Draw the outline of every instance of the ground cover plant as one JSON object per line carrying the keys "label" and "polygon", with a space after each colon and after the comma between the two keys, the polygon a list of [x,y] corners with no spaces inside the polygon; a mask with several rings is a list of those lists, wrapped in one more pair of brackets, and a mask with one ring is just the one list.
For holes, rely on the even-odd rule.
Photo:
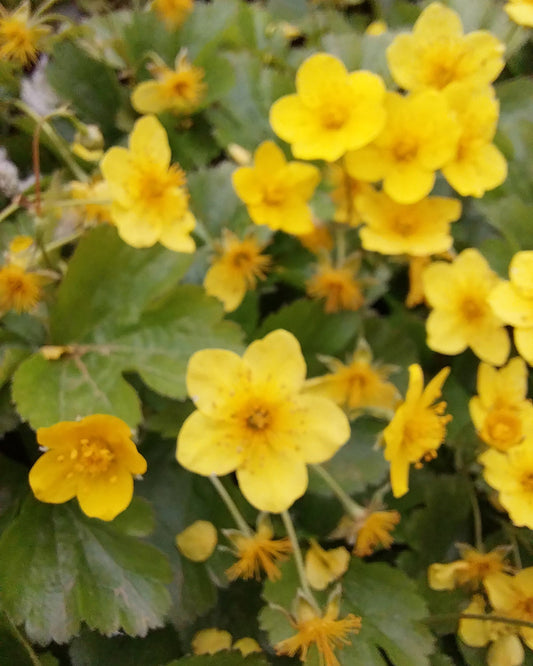
{"label": "ground cover plant", "polygon": [[529,367],[533,362],[533,2],[529,0],[410,1],[404,0],[156,0],[152,2],[50,1],[0,5],[0,664],[23,666],[260,666],[304,663],[313,666],[516,666],[533,663],[533,405],[529,397]]}

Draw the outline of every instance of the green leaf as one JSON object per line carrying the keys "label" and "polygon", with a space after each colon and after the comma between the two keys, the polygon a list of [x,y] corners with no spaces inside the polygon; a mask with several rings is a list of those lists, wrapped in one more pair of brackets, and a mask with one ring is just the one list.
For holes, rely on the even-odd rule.
{"label": "green leaf", "polygon": [[244,658],[238,651],[225,651],[212,655],[185,657],[171,662],[165,666],[269,666],[265,656],[260,654],[251,654]]}
{"label": "green leaf", "polygon": [[129,635],[145,636],[149,629],[162,626],[170,603],[169,594],[165,584],[169,581],[169,567],[166,558],[153,547],[114,529],[113,524],[85,517],[73,503],[55,506],[41,503],[29,496],[19,515],[0,538],[0,585],[4,607],[17,625],[22,623],[29,639],[42,645],[51,641],[66,642],[79,631],[82,622],[106,635],[122,630]]}
{"label": "green leaf", "polygon": [[4,612],[0,612],[0,664],[19,666],[37,666],[41,663],[31,648],[25,641],[8,617]]}

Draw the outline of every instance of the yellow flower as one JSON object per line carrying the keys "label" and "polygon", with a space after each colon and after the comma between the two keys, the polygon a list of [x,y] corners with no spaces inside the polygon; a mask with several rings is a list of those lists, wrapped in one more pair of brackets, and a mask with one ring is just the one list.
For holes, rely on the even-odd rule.
{"label": "yellow flower", "polygon": [[232,180],[235,191],[241,200],[246,204],[249,215],[255,224],[267,226],[274,230],[280,230],[297,235],[309,233],[313,230],[312,214],[308,202],[313,195],[315,189],[320,180],[320,173],[316,167],[305,163],[292,161],[287,162],[281,149],[271,141],[264,141],[254,153],[254,165],[239,168],[233,173]]}
{"label": "yellow flower", "polygon": [[313,276],[306,283],[306,292],[312,298],[325,299],[324,309],[326,313],[332,313],[344,310],[358,311],[364,303],[364,298],[359,281],[355,277],[360,264],[360,257],[356,256],[346,261],[343,266],[337,267],[332,266],[329,260],[320,261]]}
{"label": "yellow flower", "polygon": [[81,201],[86,200],[92,202],[79,207],[83,210],[84,226],[88,227],[111,221],[111,196],[108,183],[101,179],[94,179],[90,182],[72,181],[70,184],[70,194],[73,199]]}
{"label": "yellow flower", "polygon": [[339,600],[334,600],[329,603],[323,616],[304,599],[299,598],[296,605],[295,617],[291,619],[291,623],[296,631],[295,635],[282,641],[275,645],[277,655],[286,655],[293,657],[300,653],[300,660],[305,663],[310,646],[315,645],[318,651],[321,666],[340,666],[339,662],[335,655],[334,650],[350,643],[347,635],[351,633],[358,633],[361,626],[361,618],[351,613],[342,619],[338,619],[339,611]]}
{"label": "yellow flower", "polygon": [[331,198],[335,206],[334,221],[356,227],[362,222],[357,205],[358,196],[373,190],[372,186],[368,183],[351,177],[345,168],[337,164],[330,164],[328,168],[328,181],[334,188],[330,193]]}
{"label": "yellow flower", "polygon": [[311,587],[317,590],[323,590],[327,588],[329,584],[343,575],[347,570],[350,559],[350,554],[343,546],[328,550],[323,549],[316,540],[311,539],[311,546],[307,552],[305,558],[305,571],[306,577]]}
{"label": "yellow flower", "polygon": [[199,106],[206,93],[206,86],[203,80],[205,72],[202,68],[191,65],[187,58],[186,52],[180,52],[176,57],[174,69],[161,65],[154,65],[148,68],[154,76],[155,80],[141,82],[133,91],[131,99],[133,109],[142,114],[152,113],[157,114],[167,111],[177,114],[184,115],[193,113]]}
{"label": "yellow flower", "polygon": [[416,202],[428,195],[433,187],[435,180],[435,171],[450,161],[455,155],[460,131],[457,121],[449,109],[445,96],[441,93],[431,90],[426,90],[405,96],[392,92],[387,93],[385,105],[388,115],[387,123],[381,133],[372,144],[361,149],[347,153],[345,161],[349,173],[353,178],[372,182],[383,179],[383,189],[391,198],[400,203],[407,204]]}
{"label": "yellow flower", "polygon": [[297,338],[285,330],[277,330],[248,346],[242,358],[233,352],[220,349],[210,349],[197,352],[190,358],[186,378],[188,391],[198,409],[185,420],[178,437],[177,461],[190,471],[207,476],[212,474],[223,475],[236,471],[238,483],[246,499],[259,510],[279,513],[289,508],[295,500],[304,494],[308,484],[306,463],[319,463],[330,459],[348,439],[350,432],[349,422],[341,409],[328,399],[303,394],[306,366]]}
{"label": "yellow flower", "polygon": [[461,204],[458,200],[444,197],[429,197],[410,204],[399,204],[384,193],[372,189],[357,197],[357,208],[364,224],[360,231],[361,243],[364,249],[388,255],[407,254],[413,256],[426,256],[447,251],[453,245],[453,239],[450,233],[450,224],[461,216]]}
{"label": "yellow flower", "polygon": [[434,590],[452,590],[458,587],[465,586],[477,589],[489,575],[498,572],[510,570],[510,566],[504,561],[509,549],[505,546],[500,546],[487,553],[481,552],[466,544],[457,544],[461,559],[447,564],[436,563],[431,565],[428,570],[428,579],[429,587]]}
{"label": "yellow flower", "polygon": [[[528,567],[511,576],[501,573],[496,573],[485,580],[485,588],[491,604],[494,609],[495,614],[531,623],[533,619],[533,567]],[[533,628],[522,625],[515,625],[511,631],[518,633],[529,648],[533,650]]]}
{"label": "yellow flower", "polygon": [[504,66],[503,54],[505,47],[497,38],[487,31],[477,31],[464,35],[461,20],[457,13],[438,2],[432,2],[421,14],[414,26],[412,34],[400,34],[387,49],[387,59],[390,71],[397,85],[406,90],[419,90],[429,88],[441,90],[453,82],[465,82],[471,85],[486,85],[495,80]]}
{"label": "yellow flower", "polygon": [[533,438],[529,432],[523,442],[510,448],[505,454],[490,448],[478,457],[479,462],[484,465],[484,478],[490,486],[499,492],[498,501],[509,514],[511,521],[517,526],[524,526],[533,529]]}
{"label": "yellow flower", "polygon": [[176,545],[181,554],[192,561],[197,562],[204,562],[211,556],[215,549],[217,542],[217,531],[215,527],[211,522],[203,520],[197,520],[181,532],[176,537]]}
{"label": "yellow flower", "polygon": [[386,413],[392,411],[400,398],[397,388],[387,380],[394,368],[390,366],[382,366],[372,363],[372,352],[366,341],[361,339],[355,352],[346,365],[337,359],[329,357],[320,357],[332,372],[323,376],[311,379],[306,382],[306,391],[329,398],[352,414],[364,409]]}
{"label": "yellow flower", "polygon": [[344,538],[349,544],[353,545],[353,552],[356,556],[361,557],[372,555],[378,545],[388,550],[394,541],[391,533],[400,521],[401,517],[398,511],[391,511],[377,510],[370,507],[363,510],[357,518],[350,516],[344,516],[332,534],[330,538]]}
{"label": "yellow flower", "polygon": [[468,347],[483,361],[496,365],[504,364],[509,354],[510,348],[509,336],[501,320],[493,311],[489,302],[490,293],[499,282],[499,278],[490,268],[488,263],[478,250],[470,248],[460,253],[453,263],[441,262],[434,262],[423,273],[423,283],[426,300],[433,309],[427,320],[427,343],[430,349],[444,354],[453,355],[461,353]]}
{"label": "yellow flower", "polygon": [[257,531],[251,535],[235,530],[224,530],[224,533],[234,547],[238,561],[225,572],[230,582],[239,578],[246,580],[253,578],[260,580],[263,571],[269,580],[274,581],[281,579],[281,573],[276,564],[281,561],[285,560],[292,549],[289,538],[273,539],[274,534],[271,523],[267,516],[259,514],[257,525]]}
{"label": "yellow flower", "polygon": [[323,159],[334,162],[347,151],[359,148],[367,144],[377,136],[385,124],[385,111],[383,105],[385,87],[382,80],[378,75],[365,71],[348,73],[342,62],[332,55],[321,53],[310,56],[301,64],[296,76],[296,94],[284,96],[273,104],[270,113],[270,123],[275,133],[281,138],[291,144],[294,156],[301,159]]}
{"label": "yellow flower", "polygon": [[521,358],[517,357],[510,360],[508,364],[499,370],[485,363],[481,363],[478,370],[477,383],[478,396],[473,397],[469,404],[470,414],[479,436],[486,444],[501,451],[506,451],[511,447],[520,443],[528,432],[533,432],[533,405],[531,401],[526,399],[528,384],[528,371],[525,363]]}
{"label": "yellow flower", "polygon": [[528,27],[533,27],[533,0],[509,0],[504,7],[504,9],[512,20],[521,25]]}
{"label": "yellow flower", "polygon": [[463,196],[481,197],[485,192],[502,184],[507,176],[507,164],[503,155],[492,143],[496,130],[499,112],[499,106],[491,87],[473,90],[468,84],[455,83],[447,88],[445,94],[451,109],[455,112],[460,129],[460,134],[456,154],[442,169],[442,173],[452,187]]}
{"label": "yellow flower", "polygon": [[204,280],[204,286],[208,294],[217,297],[224,305],[225,311],[230,312],[235,310],[241,303],[247,291],[255,288],[257,280],[264,280],[271,263],[270,257],[261,254],[263,247],[257,240],[250,236],[241,241],[236,235],[227,229],[224,229],[221,244],[221,252],[215,259],[206,274]]}
{"label": "yellow flower", "polygon": [[36,498],[43,502],[58,504],[77,497],[82,510],[87,516],[109,521],[127,508],[133,496],[133,475],[142,474],[146,471],[146,461],[139,453],[131,438],[131,430],[121,419],[109,415],[95,414],[74,422],[61,422],[53,426],[37,429],[37,442],[48,449],[35,463],[30,471],[29,478],[30,485]]}
{"label": "yellow flower", "polygon": [[430,257],[426,256],[422,256],[418,257],[409,257],[409,290],[404,304],[409,308],[412,308],[420,304],[424,303],[425,299],[423,287],[422,275],[426,267],[430,265],[431,261]]}
{"label": "yellow flower", "polygon": [[23,267],[13,263],[9,263],[0,268],[0,315],[10,310],[14,310],[19,313],[31,311],[36,305],[41,297],[41,277],[35,273],[26,271]]}
{"label": "yellow flower", "polygon": [[167,248],[179,252],[194,252],[195,244],[189,233],[194,229],[195,220],[188,208],[188,193],[185,186],[185,175],[177,165],[170,166],[171,153],[165,129],[154,116],[144,116],[136,122],[129,141],[129,150],[121,147],[112,147],[105,155],[101,164],[101,170],[108,184],[112,200],[111,214],[120,236],[126,243],[138,248],[152,246],[158,241]]}
{"label": "yellow flower", "polygon": [[17,63],[25,67],[36,61],[38,52],[40,49],[43,38],[48,35],[51,29],[41,21],[34,19],[30,14],[30,2],[23,2],[17,9],[10,13],[0,4],[0,58]]}
{"label": "yellow flower", "polygon": [[430,460],[436,457],[436,452],[446,436],[446,424],[453,418],[449,415],[445,415],[446,403],[442,401],[434,404],[436,399],[440,397],[442,386],[449,373],[450,368],[443,368],[428,384],[424,389],[422,368],[417,363],[409,366],[409,383],[405,400],[398,408],[392,420],[382,433],[386,446],[384,455],[386,460],[390,461],[391,484],[394,497],[400,497],[408,492],[409,465],[414,462],[416,467],[421,466],[421,460]]}
{"label": "yellow flower", "polygon": [[192,650],[195,655],[212,655],[224,650],[230,650],[232,643],[232,635],[227,631],[221,630],[217,628],[209,628],[198,631],[192,639],[191,646]]}
{"label": "yellow flower", "polygon": [[490,303],[495,313],[506,323],[514,327],[514,341],[519,354],[531,365],[533,365],[533,251],[523,251],[515,254],[509,266],[509,275],[510,281],[503,281],[498,284],[490,295]]}
{"label": "yellow flower", "polygon": [[168,28],[172,30],[177,28],[184,23],[187,18],[194,8],[194,0],[153,0],[152,7],[160,17],[164,21]]}

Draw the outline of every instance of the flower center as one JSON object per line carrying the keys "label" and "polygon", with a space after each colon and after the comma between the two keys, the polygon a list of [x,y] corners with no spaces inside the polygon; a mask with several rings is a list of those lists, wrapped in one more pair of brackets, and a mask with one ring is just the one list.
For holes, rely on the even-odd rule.
{"label": "flower center", "polygon": [[481,318],[483,318],[486,312],[486,304],[478,299],[467,296],[462,301],[460,308],[462,314],[465,320],[469,323],[478,323]]}
{"label": "flower center", "polygon": [[461,49],[457,41],[447,39],[444,41],[437,41],[430,49],[426,55],[427,61],[425,75],[425,80],[428,85],[441,90],[454,81],[459,79],[459,69],[461,57]]}
{"label": "flower center", "polygon": [[263,431],[270,426],[272,419],[271,413],[265,406],[258,406],[251,411],[246,418],[246,424],[248,428],[254,431]]}
{"label": "flower center", "polygon": [[393,155],[397,162],[411,162],[417,155],[419,146],[415,139],[408,137],[401,137],[393,148]]}
{"label": "flower center", "polygon": [[320,110],[320,115],[321,123],[325,128],[335,130],[341,128],[346,122],[348,114],[346,107],[338,103],[336,104],[332,104],[324,105]]}
{"label": "flower center", "polygon": [[[521,478],[521,483],[523,490],[527,493],[533,493],[533,471],[528,471],[523,474]],[[532,602],[533,604],[533,599]]]}
{"label": "flower center", "polygon": [[510,447],[519,443],[522,438],[522,423],[518,415],[511,409],[500,408],[493,411],[488,415],[485,424],[485,429],[489,439],[499,450],[506,450]]}
{"label": "flower center", "polygon": [[436,457],[436,450],[445,437],[445,426],[451,417],[439,415],[444,411],[446,404],[443,402],[433,406],[431,409],[425,409],[417,413],[416,417],[412,417],[407,420],[404,430],[404,445],[407,457],[415,463],[415,467],[420,468],[422,465],[422,460],[428,462]]}
{"label": "flower center", "polygon": [[107,471],[115,457],[106,442],[98,438],[93,439],[83,438],[80,442],[79,450],[73,449],[71,456],[78,461],[76,465],[77,471],[83,472],[92,475],[98,474]]}
{"label": "flower center", "polygon": [[287,198],[287,194],[285,186],[281,183],[269,183],[265,188],[263,197],[264,201],[267,205],[276,206],[284,203]]}
{"label": "flower center", "polygon": [[418,221],[409,215],[404,214],[397,216],[394,220],[393,227],[398,234],[405,237],[411,235],[415,231],[418,226]]}

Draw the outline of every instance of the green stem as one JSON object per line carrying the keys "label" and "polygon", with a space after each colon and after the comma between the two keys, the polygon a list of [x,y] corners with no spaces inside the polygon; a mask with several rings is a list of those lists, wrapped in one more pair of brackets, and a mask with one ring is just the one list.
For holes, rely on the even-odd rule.
{"label": "green stem", "polygon": [[282,519],[293,550],[294,558],[300,582],[301,588],[305,598],[316,610],[320,612],[320,608],[310,588],[305,571],[302,553],[299,544],[292,520],[287,510],[281,513]]}
{"label": "green stem", "polygon": [[0,222],[1,222],[10,216],[10,215],[21,207],[20,203],[18,201],[14,201],[6,207],[1,211],[0,212]]}
{"label": "green stem", "polygon": [[240,512],[238,508],[220,480],[216,475],[212,474],[209,478],[223,501],[234,520],[237,526],[245,535],[250,536],[252,535],[252,531]]}
{"label": "green stem", "polygon": [[33,16],[35,18],[39,17],[48,10],[60,0],[47,0],[37,8]]}
{"label": "green stem", "polygon": [[4,617],[5,617],[10,627],[11,632],[24,648],[26,651],[31,662],[35,666],[41,666],[41,662],[29,643],[22,634],[8,615],[4,612]]}
{"label": "green stem", "polygon": [[504,616],[492,615],[487,615],[471,613],[452,613],[448,614],[442,614],[429,617],[424,620],[425,624],[430,624],[450,621],[451,620],[457,620],[468,619],[503,623],[511,625],[524,626],[524,627],[533,628],[533,622]]}
{"label": "green stem", "polygon": [[476,547],[478,551],[483,552],[484,548],[482,533],[482,522],[481,513],[477,496],[474,488],[471,483],[469,489],[473,515],[475,540]]}
{"label": "green stem", "polygon": [[358,504],[347,494],[336,480],[319,464],[316,464],[311,467],[324,481],[330,488],[339,500],[348,514],[352,517],[356,519],[360,517],[365,510]]}

